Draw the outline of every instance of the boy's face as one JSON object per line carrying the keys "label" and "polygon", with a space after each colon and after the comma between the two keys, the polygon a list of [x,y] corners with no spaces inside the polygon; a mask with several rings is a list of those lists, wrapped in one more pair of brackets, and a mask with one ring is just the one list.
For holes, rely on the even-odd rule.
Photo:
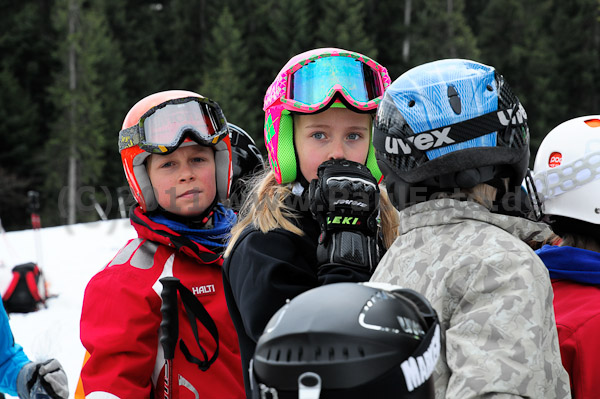
{"label": "boy's face", "polygon": [[371,116],[367,114],[360,114],[344,108],[331,108],[318,114],[294,115],[294,140],[301,172],[308,182],[317,178],[317,171],[320,164],[331,159],[345,159],[360,163],[365,163],[367,157],[370,141]]}
{"label": "boy's face", "polygon": [[214,153],[213,148],[195,145],[181,147],[171,153],[166,155],[151,154],[148,158],[146,168],[159,205],[169,212],[182,216],[196,216],[204,212],[213,201],[216,195],[216,175]]}

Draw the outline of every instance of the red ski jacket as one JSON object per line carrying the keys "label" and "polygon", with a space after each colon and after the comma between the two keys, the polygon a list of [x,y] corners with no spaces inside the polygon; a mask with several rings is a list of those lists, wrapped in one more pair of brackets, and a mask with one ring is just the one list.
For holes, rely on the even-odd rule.
{"label": "red ski jacket", "polygon": [[600,398],[600,340],[597,335],[600,328],[600,253],[594,251],[568,246],[555,246],[547,245],[536,251],[548,269],[552,284],[554,296],[553,302],[563,365],[570,377],[572,399],[593,398]]}
{"label": "red ski jacket", "polygon": [[600,340],[597,333],[600,329],[600,312],[598,304],[600,303],[600,288],[596,285],[586,285],[563,279],[551,279],[554,292],[554,304],[562,361],[565,368],[569,374],[571,381],[571,387],[573,398],[585,398],[598,397],[600,385],[598,368],[600,351]]}
{"label": "red ski jacket", "polygon": [[202,371],[197,365],[187,360],[181,348],[182,341],[192,357],[202,360],[211,358],[216,350],[215,339],[200,321],[196,321],[199,341],[195,338],[190,321],[179,297],[178,302],[179,337],[173,362],[172,399],[193,399],[197,398],[232,399],[245,397],[237,335],[227,309],[222,284],[222,257],[161,224],[154,223],[137,207],[132,214],[131,221],[138,233],[138,238],[128,242],[105,268],[91,279],[85,290],[80,326],[81,340],[87,352],[75,398],[99,398],[162,398],[164,386],[164,355],[159,339],[159,327],[162,319],[160,310],[162,286],[158,279],[169,276],[177,277],[202,304],[216,325],[218,332],[218,356],[206,371]]}

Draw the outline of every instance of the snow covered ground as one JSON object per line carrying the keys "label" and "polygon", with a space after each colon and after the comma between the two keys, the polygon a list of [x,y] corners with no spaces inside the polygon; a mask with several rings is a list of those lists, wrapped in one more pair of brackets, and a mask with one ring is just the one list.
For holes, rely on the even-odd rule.
{"label": "snow covered ground", "polygon": [[10,281],[12,267],[21,263],[38,262],[49,284],[49,294],[54,294],[58,296],[48,300],[46,309],[27,314],[10,314],[10,322],[16,342],[23,346],[25,353],[33,360],[42,360],[54,357],[61,362],[68,376],[71,399],[74,394],[84,354],[84,349],[79,338],[79,322],[84,290],[90,278],[107,264],[128,239],[136,237],[136,233],[129,223],[129,218],[99,222],[47,228],[43,228],[39,231],[28,230],[4,233],[0,238],[0,292],[3,293]]}

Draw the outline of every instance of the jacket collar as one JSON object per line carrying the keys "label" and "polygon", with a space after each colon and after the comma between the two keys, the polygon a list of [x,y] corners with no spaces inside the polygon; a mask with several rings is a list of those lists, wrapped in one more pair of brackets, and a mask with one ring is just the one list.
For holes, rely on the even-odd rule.
{"label": "jacket collar", "polygon": [[470,201],[462,201],[446,198],[423,202],[409,207],[400,212],[400,234],[404,234],[411,230],[421,227],[460,223],[470,220],[474,220],[493,225],[524,241],[544,242],[552,236],[552,231],[546,224],[531,221],[524,218],[493,213],[480,204]]}
{"label": "jacket collar", "polygon": [[176,232],[162,224],[154,222],[143,212],[138,205],[130,211],[131,224],[136,230],[140,238],[146,239],[174,248],[183,253],[204,263],[216,263],[220,264],[221,256],[198,243]]}

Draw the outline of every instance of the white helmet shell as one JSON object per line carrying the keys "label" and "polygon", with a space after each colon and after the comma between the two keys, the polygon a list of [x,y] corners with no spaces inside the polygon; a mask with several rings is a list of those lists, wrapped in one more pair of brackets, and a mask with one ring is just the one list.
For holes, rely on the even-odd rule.
{"label": "white helmet shell", "polygon": [[572,119],[562,123],[549,132],[542,142],[538,150],[534,165],[533,177],[536,188],[541,197],[543,214],[561,216],[580,220],[594,224],[600,224],[600,115],[591,115]]}

